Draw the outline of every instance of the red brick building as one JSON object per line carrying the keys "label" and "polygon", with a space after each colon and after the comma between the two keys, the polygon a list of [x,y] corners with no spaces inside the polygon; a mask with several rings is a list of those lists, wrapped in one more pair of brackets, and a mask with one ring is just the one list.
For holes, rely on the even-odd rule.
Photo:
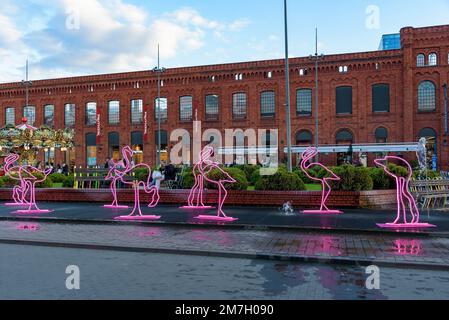
{"label": "red brick building", "polygon": [[[449,82],[449,25],[423,28],[404,27],[400,33],[401,49],[324,56],[319,65],[319,144],[393,142],[414,142],[422,135],[433,139],[440,169],[449,169],[449,143],[444,122],[444,85]],[[102,164],[106,158],[116,153],[119,146],[134,145],[135,149],[143,149],[143,161],[154,164],[156,157],[157,122],[156,117],[157,77],[153,71],[135,72],[34,81],[30,91],[29,108],[25,108],[25,89],[20,83],[0,84],[0,124],[18,123],[24,115],[35,127],[46,123],[57,128],[72,127],[76,130],[76,148],[69,154],[64,154],[57,150],[54,155],[56,163],[68,162],[67,156],[79,165]],[[286,146],[284,60],[274,60],[169,69],[162,75],[161,112],[164,148],[170,149],[174,144],[167,141],[165,133],[177,128],[193,129],[192,119],[201,120],[203,130],[210,128],[224,129],[229,128],[279,129],[279,145],[281,150]],[[307,57],[290,59],[292,137],[293,144],[313,143],[315,133],[314,100],[314,62]],[[100,114],[101,138],[96,142],[96,114]],[[145,110],[149,115],[144,122]],[[286,159],[282,151],[279,158]]]}

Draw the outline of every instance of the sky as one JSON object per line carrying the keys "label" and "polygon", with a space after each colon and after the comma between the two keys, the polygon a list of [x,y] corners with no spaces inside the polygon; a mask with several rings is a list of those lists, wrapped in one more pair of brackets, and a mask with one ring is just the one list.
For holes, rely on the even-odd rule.
{"label": "sky", "polygon": [[[157,46],[160,42],[161,65],[167,68],[284,58],[284,35],[283,0],[31,0],[0,0],[0,83],[24,80],[26,58],[30,64],[30,76],[32,80],[152,69],[157,63]],[[323,0],[319,1],[288,0],[289,35],[290,57],[307,56],[315,52],[315,26],[319,31],[319,53],[331,54],[377,50],[382,34],[397,33],[402,27],[410,26],[414,27],[449,24],[449,0]]]}

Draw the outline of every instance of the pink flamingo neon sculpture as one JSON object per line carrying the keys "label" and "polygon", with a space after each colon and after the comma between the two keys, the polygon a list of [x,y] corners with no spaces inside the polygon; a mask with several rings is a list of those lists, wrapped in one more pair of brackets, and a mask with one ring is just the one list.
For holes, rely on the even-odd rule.
{"label": "pink flamingo neon sculpture", "polygon": [[[217,162],[210,160],[215,150],[210,146],[206,146],[203,150],[201,154],[200,159],[202,159],[201,165],[198,166],[198,179],[203,180],[203,179],[208,182],[217,185],[218,189],[218,205],[217,216],[201,215],[196,217],[194,219],[230,222],[238,220],[237,218],[228,217],[224,212],[222,208],[227,196],[227,191],[224,185],[226,183],[233,183],[237,182],[229,174],[222,169]],[[224,177],[224,178],[218,180],[213,180],[207,176],[214,169],[219,170]]]}
{"label": "pink flamingo neon sculpture", "polygon": [[[152,199],[148,207],[152,208],[156,207],[160,199],[158,190],[156,186],[148,187],[150,181],[151,173],[151,169],[148,165],[144,164],[140,164],[131,166],[131,162],[133,153],[132,149],[128,145],[122,149],[122,154],[125,164],[125,169],[119,169],[115,168],[114,172],[124,184],[128,185],[132,185],[134,192],[134,205],[133,210],[130,215],[117,217],[116,216],[115,220],[123,220],[127,221],[138,220],[157,220],[161,218],[160,216],[150,215],[143,215],[141,210],[140,203],[140,187],[143,186],[145,193],[152,193]],[[123,178],[137,168],[143,168],[147,169],[149,174],[146,182],[140,181],[127,181]]]}
{"label": "pink flamingo neon sculpture", "polygon": [[[308,214],[340,214],[344,212],[337,210],[331,210],[327,207],[326,203],[330,194],[332,189],[328,181],[340,181],[341,179],[333,172],[321,163],[307,163],[319,153],[317,148],[313,147],[309,147],[302,155],[302,159],[300,164],[301,170],[305,173],[307,177],[314,181],[320,181],[322,185],[322,192],[321,205],[319,210],[304,210],[303,213]],[[330,175],[330,177],[318,178],[311,176],[308,171],[311,168],[316,166],[321,167],[327,171]]]}
{"label": "pink flamingo neon sculpture", "polygon": [[19,172],[20,166],[14,167],[14,163],[19,159],[19,155],[15,154],[9,154],[5,159],[5,164],[4,168],[5,172],[11,179],[19,181],[19,186],[13,186],[13,192],[12,196],[14,201],[13,203],[6,203],[5,206],[26,206],[30,204],[26,199],[26,195],[28,191],[28,186],[25,181],[18,176],[13,175],[12,172],[16,171]]}
{"label": "pink flamingo neon sculpture", "polygon": [[111,180],[111,182],[110,189],[113,196],[113,201],[111,205],[104,205],[105,208],[120,209],[126,209],[129,207],[125,205],[119,205],[118,201],[117,190],[117,184],[118,180],[120,180],[122,176],[122,171],[118,170],[118,168],[119,164],[115,164],[109,171],[107,177],[106,175],[105,180]]}
{"label": "pink flamingo neon sculpture", "polygon": [[[16,189],[16,194],[22,197],[22,200],[25,201],[29,208],[25,210],[18,210],[13,213],[21,214],[29,214],[48,213],[52,210],[41,209],[37,206],[35,196],[35,188],[36,184],[45,181],[51,172],[50,168],[44,171],[38,169],[32,166],[26,165],[12,167],[12,163],[18,160],[17,155],[10,155],[7,159],[5,167],[5,173],[6,171],[11,178],[11,173],[12,169],[17,170],[20,183],[20,187]],[[30,198],[27,203],[25,199],[28,192],[30,194]],[[36,173],[40,173],[43,177],[40,179],[36,177]],[[20,197],[18,200],[20,201]]]}
{"label": "pink flamingo neon sculpture", "polygon": [[[420,223],[420,213],[415,200],[410,192],[410,182],[413,172],[410,164],[404,159],[394,156],[386,156],[385,158],[377,159],[374,161],[376,165],[382,167],[386,174],[394,178],[396,182],[397,202],[397,215],[396,220],[392,223],[378,224],[379,227],[384,228],[428,228],[436,226],[426,223]],[[387,164],[389,161],[398,161],[405,165],[408,170],[408,177],[400,177],[390,171]],[[411,221],[407,221],[407,207],[405,204],[404,198],[409,202],[409,209],[411,216]],[[400,222],[402,214],[402,224]]]}
{"label": "pink flamingo neon sculpture", "polygon": [[199,160],[193,168],[193,173],[195,180],[194,185],[190,191],[188,199],[188,205],[180,208],[183,209],[190,209],[199,210],[203,209],[205,210],[214,208],[212,206],[208,206],[204,204],[203,195],[204,197],[204,171],[202,168],[206,165],[207,155],[206,149],[203,149],[199,155]]}

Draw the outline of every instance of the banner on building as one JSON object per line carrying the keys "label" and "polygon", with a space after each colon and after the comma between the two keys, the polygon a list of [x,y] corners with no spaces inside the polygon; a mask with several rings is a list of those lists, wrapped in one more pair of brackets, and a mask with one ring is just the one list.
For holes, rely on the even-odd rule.
{"label": "banner on building", "polygon": [[144,143],[148,141],[148,115],[149,107],[150,106],[144,105],[143,116],[143,127],[144,125],[143,131],[143,135]]}
{"label": "banner on building", "polygon": [[101,115],[100,108],[97,108],[96,113],[96,141],[97,145],[100,144],[101,140]]}

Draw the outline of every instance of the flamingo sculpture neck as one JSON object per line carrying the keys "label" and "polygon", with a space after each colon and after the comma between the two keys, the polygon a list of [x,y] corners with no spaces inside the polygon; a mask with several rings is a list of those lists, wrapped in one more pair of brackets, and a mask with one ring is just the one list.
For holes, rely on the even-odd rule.
{"label": "flamingo sculpture neck", "polygon": [[[302,213],[309,214],[340,214],[343,212],[339,210],[330,210],[327,206],[327,201],[329,197],[332,190],[331,186],[329,181],[339,181],[340,179],[334,172],[322,164],[318,162],[309,163],[309,161],[319,153],[318,149],[314,147],[309,147],[303,152],[302,156],[302,160],[300,166],[302,170],[308,178],[314,181],[320,181],[322,185],[322,190],[321,205],[319,210],[306,210]],[[316,166],[320,167],[326,171],[329,175],[328,177],[318,178],[311,175],[308,170],[312,167]]]}

